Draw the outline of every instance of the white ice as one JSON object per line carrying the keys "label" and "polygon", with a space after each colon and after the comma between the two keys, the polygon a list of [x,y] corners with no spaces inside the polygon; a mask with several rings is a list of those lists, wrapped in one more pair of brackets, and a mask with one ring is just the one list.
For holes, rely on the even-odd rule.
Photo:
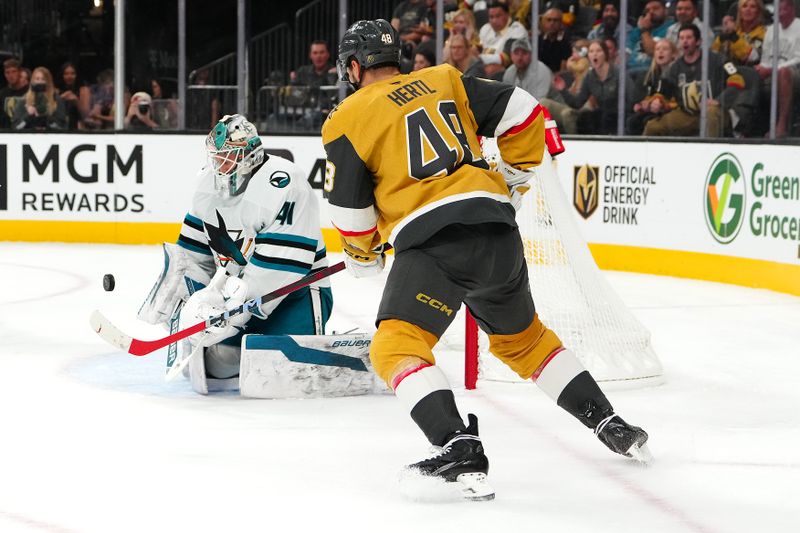
{"label": "white ice", "polygon": [[[0,243],[0,532],[55,532],[59,533],[336,531],[461,532],[682,532],[705,533],[800,532],[800,297],[727,285],[633,274],[608,273],[611,283],[650,331],[666,372],[664,385],[638,390],[608,391],[620,414],[649,431],[655,463],[646,469],[610,453],[586,430],[532,386],[481,382],[477,391],[463,390],[463,359],[456,353],[437,354],[455,387],[462,414],[478,413],[497,498],[494,502],[420,503],[403,498],[397,480],[401,466],[425,457],[428,444],[393,395],[298,401],[246,400],[233,393],[205,397],[194,394],[185,381],[163,382],[164,352],[136,358],[105,345],[88,326],[89,312],[98,307],[125,331],[147,338],[162,336],[161,330],[137,322],[134,316],[161,266],[158,246],[133,246]],[[332,279],[337,306],[329,328],[369,330],[381,291],[381,280],[355,280],[343,272]],[[118,286],[114,292],[102,292],[101,277],[113,272]]]}

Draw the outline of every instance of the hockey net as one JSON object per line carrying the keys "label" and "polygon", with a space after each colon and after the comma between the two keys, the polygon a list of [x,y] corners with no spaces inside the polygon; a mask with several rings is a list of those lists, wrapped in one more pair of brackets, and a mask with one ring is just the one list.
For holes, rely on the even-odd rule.
{"label": "hockey net", "polygon": [[[524,245],[532,292],[537,311],[543,323],[558,334],[565,346],[573,351],[597,381],[623,383],[627,386],[644,386],[661,382],[662,367],[651,345],[650,333],[632,314],[611,287],[598,267],[580,233],[555,171],[555,162],[545,153],[546,159],[538,169],[537,176],[531,180],[531,189],[523,198],[523,206],[517,216]],[[446,334],[445,342],[462,342],[465,350],[465,380],[467,388],[475,388],[476,379],[502,381],[522,381],[517,375],[488,352],[488,337],[476,327],[474,320],[465,312],[456,320],[461,322]],[[492,160],[492,146],[483,147],[488,159]]]}

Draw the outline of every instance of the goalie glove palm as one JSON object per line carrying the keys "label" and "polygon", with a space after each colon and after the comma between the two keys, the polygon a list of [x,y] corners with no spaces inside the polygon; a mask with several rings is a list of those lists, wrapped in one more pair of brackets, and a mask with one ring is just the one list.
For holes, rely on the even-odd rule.
{"label": "goalie glove palm", "polygon": [[344,243],[343,250],[345,253],[345,266],[347,270],[353,277],[358,278],[370,277],[380,274],[384,268],[385,264],[384,244],[380,244],[367,253],[347,243]]}

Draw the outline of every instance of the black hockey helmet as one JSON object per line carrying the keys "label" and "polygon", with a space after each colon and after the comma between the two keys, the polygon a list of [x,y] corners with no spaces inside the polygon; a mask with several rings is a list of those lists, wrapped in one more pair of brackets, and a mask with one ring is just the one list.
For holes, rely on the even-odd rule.
{"label": "black hockey helmet", "polygon": [[337,64],[338,75],[341,81],[350,82],[347,70],[350,59],[355,59],[363,69],[389,65],[400,66],[400,44],[398,35],[390,23],[383,19],[363,20],[356,22],[347,29],[339,45]]}

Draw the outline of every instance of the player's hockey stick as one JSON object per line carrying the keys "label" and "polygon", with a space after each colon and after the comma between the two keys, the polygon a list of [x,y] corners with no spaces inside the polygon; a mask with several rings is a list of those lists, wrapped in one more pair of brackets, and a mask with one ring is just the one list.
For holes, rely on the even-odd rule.
{"label": "player's hockey stick", "polygon": [[136,339],[124,333],[107,319],[104,315],[97,310],[93,311],[90,317],[90,323],[95,332],[104,340],[110,344],[133,355],[140,356],[146,355],[170,344],[191,336],[213,326],[221,324],[230,318],[249,310],[258,308],[265,303],[295,291],[334,274],[346,268],[343,261],[306,276],[301,279],[262,296],[246,301],[240,306],[215,316],[163,338],[149,341]]}

